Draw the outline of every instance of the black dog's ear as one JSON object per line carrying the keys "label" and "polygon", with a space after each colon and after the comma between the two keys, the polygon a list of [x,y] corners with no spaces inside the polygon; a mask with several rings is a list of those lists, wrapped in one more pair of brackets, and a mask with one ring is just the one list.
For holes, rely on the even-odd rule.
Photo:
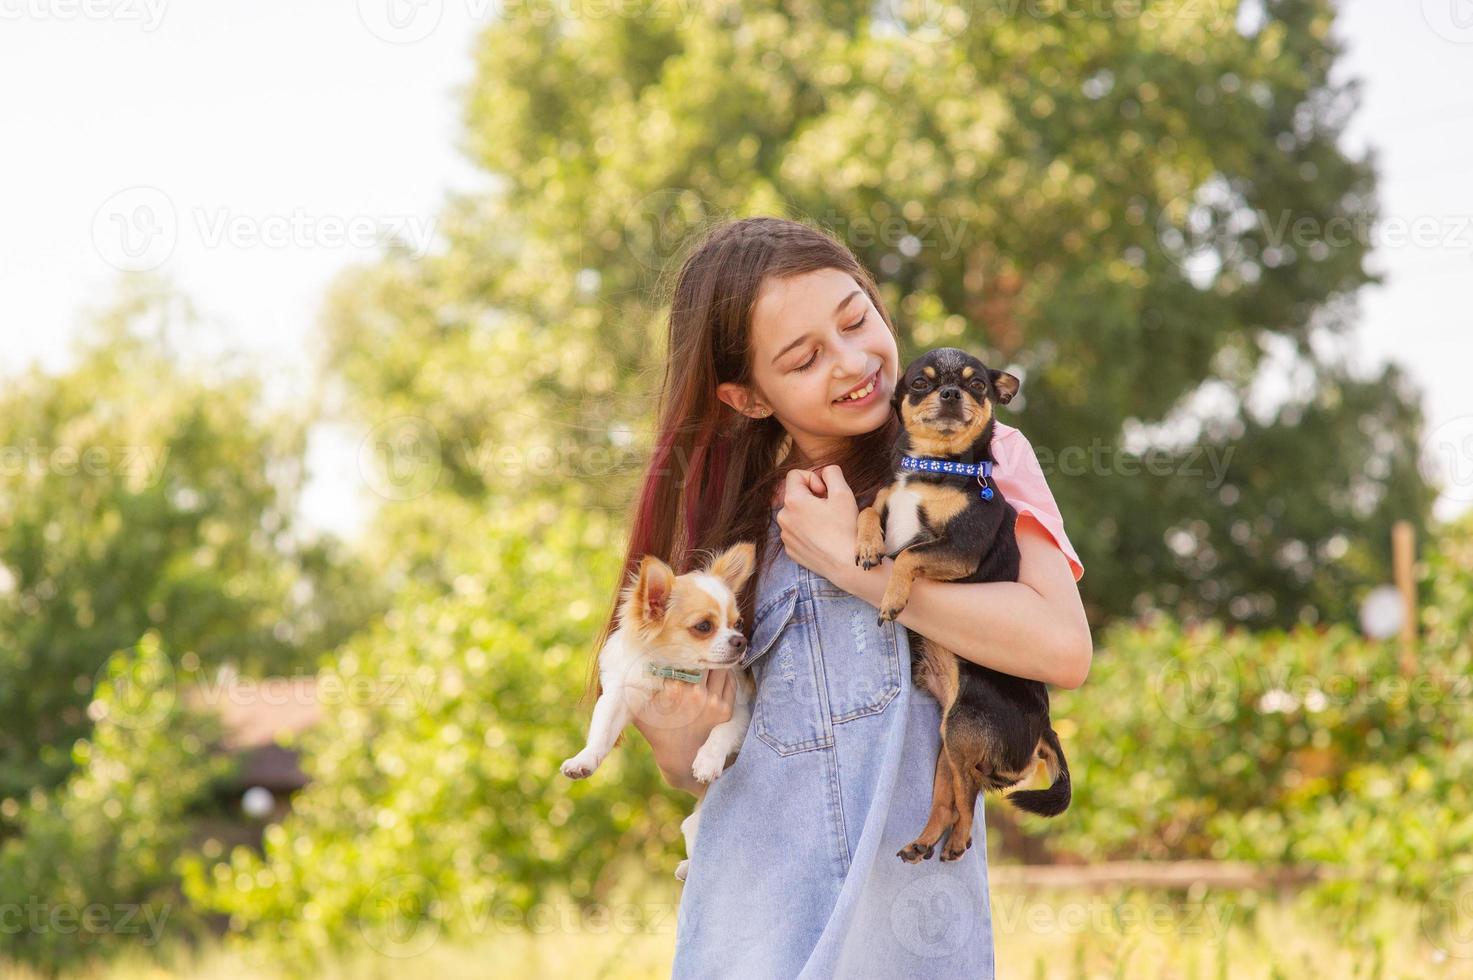
{"label": "black dog's ear", "polygon": [[1004,371],[993,369],[989,373],[993,384],[998,393],[998,399],[1001,404],[1007,404],[1016,396],[1020,387],[1020,379]]}

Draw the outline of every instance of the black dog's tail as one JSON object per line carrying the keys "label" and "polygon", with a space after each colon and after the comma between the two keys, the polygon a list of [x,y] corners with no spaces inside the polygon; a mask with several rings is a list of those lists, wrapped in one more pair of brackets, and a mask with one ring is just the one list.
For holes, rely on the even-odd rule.
{"label": "black dog's tail", "polygon": [[1070,805],[1072,793],[1068,764],[1057,736],[1050,726],[1040,740],[1039,752],[1043,759],[1052,784],[1047,789],[1015,791],[1006,797],[1013,805],[1024,811],[1046,817],[1051,817],[1063,813]]}

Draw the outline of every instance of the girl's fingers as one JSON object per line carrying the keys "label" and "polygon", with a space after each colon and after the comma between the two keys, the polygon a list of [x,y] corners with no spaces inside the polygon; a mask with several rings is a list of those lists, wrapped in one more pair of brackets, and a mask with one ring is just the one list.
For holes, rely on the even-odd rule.
{"label": "girl's fingers", "polygon": [[784,484],[784,503],[796,499],[798,495],[812,492],[808,481],[809,471],[798,469],[794,469],[787,472]]}

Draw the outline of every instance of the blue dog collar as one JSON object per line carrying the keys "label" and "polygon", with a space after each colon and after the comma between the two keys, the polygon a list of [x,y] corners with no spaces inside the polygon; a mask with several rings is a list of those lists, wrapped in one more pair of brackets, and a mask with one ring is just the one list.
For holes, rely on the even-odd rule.
{"label": "blue dog collar", "polygon": [[913,456],[902,454],[901,461],[902,468],[916,471],[955,474],[967,476],[976,476],[981,488],[978,495],[984,500],[992,500],[995,492],[987,483],[987,479],[991,477],[994,461],[984,460],[977,463],[961,463],[938,458]]}

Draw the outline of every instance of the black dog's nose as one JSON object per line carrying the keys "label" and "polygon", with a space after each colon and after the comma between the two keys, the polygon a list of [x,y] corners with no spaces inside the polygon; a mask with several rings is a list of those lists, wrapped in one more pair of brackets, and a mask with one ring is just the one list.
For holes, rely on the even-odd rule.
{"label": "black dog's nose", "polygon": [[939,390],[939,397],[944,401],[958,400],[961,394],[959,388],[954,385],[946,385]]}

